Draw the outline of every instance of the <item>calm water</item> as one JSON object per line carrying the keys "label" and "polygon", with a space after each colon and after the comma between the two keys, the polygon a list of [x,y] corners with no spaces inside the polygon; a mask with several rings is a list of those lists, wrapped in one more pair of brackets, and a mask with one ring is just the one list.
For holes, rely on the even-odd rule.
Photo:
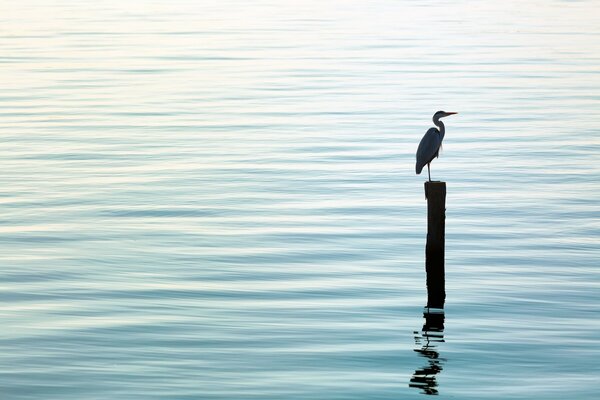
{"label": "calm water", "polygon": [[[4,2],[0,7],[0,155],[2,170],[0,177],[0,394],[2,399],[419,399],[428,393],[455,399],[599,399],[600,205],[600,19],[597,1],[315,1],[293,2],[45,1]],[[425,225],[424,176],[414,176],[414,151],[437,109],[460,112],[448,119],[443,156],[432,164],[433,178],[448,181],[445,328],[422,318],[426,300],[424,263]]]}

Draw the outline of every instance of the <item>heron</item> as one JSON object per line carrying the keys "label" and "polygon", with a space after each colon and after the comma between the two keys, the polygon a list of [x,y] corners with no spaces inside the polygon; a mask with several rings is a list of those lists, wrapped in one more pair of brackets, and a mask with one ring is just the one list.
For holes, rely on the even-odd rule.
{"label": "heron", "polygon": [[420,174],[424,166],[427,165],[428,171],[429,181],[431,181],[430,170],[430,164],[433,159],[439,156],[439,152],[445,133],[445,126],[439,119],[458,113],[454,112],[437,111],[432,118],[433,122],[439,129],[432,127],[427,131],[421,140],[416,153],[416,175]]}

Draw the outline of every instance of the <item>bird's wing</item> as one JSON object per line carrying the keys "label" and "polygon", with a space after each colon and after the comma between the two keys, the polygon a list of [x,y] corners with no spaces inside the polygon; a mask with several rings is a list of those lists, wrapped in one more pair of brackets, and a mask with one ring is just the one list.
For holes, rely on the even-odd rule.
{"label": "bird's wing", "polygon": [[437,154],[439,150],[441,143],[439,130],[435,128],[430,128],[422,138],[417,150],[416,157],[416,173],[420,174],[424,166],[428,164]]}

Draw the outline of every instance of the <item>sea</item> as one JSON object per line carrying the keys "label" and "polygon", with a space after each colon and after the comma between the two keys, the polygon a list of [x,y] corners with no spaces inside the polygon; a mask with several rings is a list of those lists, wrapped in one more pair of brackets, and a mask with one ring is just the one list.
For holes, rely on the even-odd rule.
{"label": "sea", "polygon": [[[600,13],[597,0],[470,1],[466,0],[298,0],[178,0],[21,0],[0,3],[0,399],[5,400],[305,400],[492,399],[600,399]],[[415,151],[438,109],[459,113],[445,118],[446,132],[440,156],[431,163],[431,179],[446,182],[445,306],[434,315],[426,306],[425,244],[427,232],[426,173],[415,175]]]}

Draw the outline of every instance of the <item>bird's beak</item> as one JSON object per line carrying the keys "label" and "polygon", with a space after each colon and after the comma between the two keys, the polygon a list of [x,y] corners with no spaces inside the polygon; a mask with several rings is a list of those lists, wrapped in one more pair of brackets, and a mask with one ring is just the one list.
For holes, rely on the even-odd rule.
{"label": "bird's beak", "polygon": [[457,112],[446,112],[447,115],[451,115],[458,114]]}

